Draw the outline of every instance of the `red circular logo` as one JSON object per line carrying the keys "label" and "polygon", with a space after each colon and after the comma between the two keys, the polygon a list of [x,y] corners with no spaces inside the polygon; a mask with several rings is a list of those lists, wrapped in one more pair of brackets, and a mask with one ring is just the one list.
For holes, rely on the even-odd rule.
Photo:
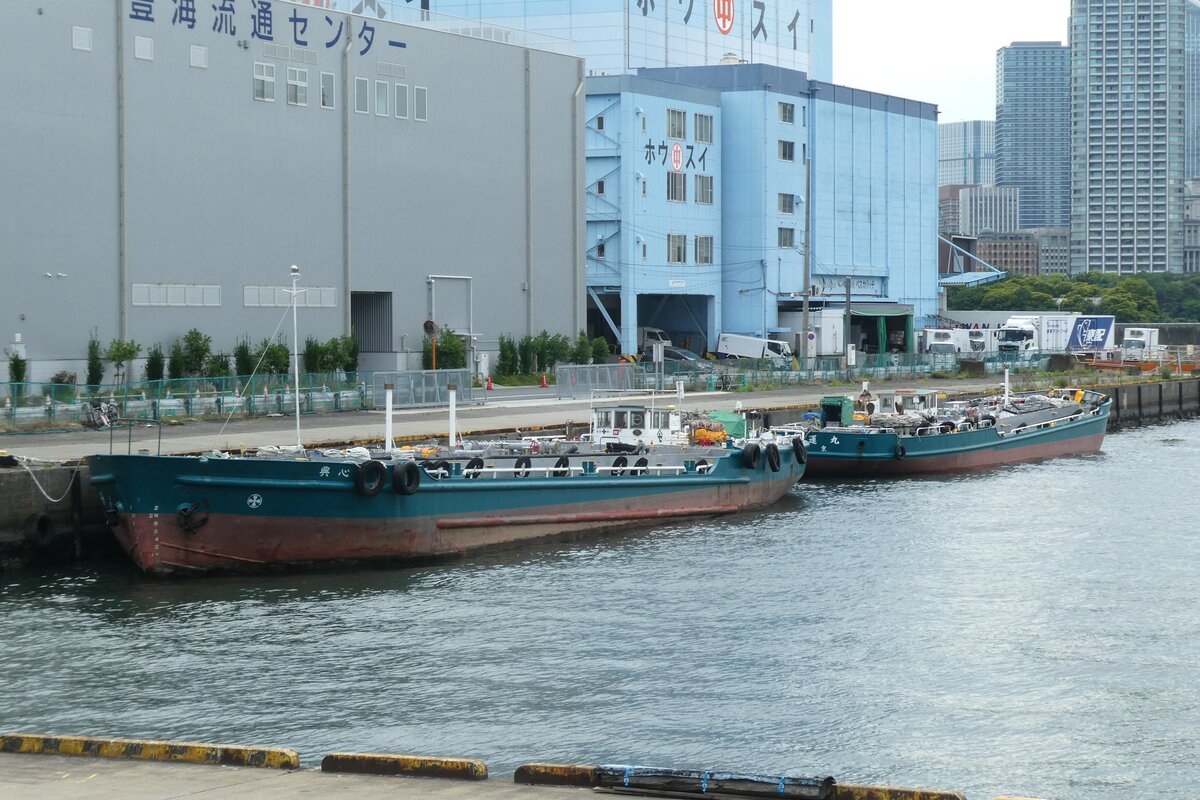
{"label": "red circular logo", "polygon": [[682,147],[678,142],[672,145],[671,158],[672,166],[674,171],[680,171],[683,165],[683,160]]}
{"label": "red circular logo", "polygon": [[734,0],[713,0],[713,6],[714,18],[718,29],[723,35],[727,35],[732,31],[734,20]]}

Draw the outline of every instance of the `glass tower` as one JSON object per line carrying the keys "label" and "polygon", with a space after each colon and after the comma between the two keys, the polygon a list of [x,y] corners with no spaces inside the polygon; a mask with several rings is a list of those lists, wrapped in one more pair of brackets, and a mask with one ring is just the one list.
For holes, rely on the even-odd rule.
{"label": "glass tower", "polygon": [[989,119],[938,124],[938,186],[959,185],[992,184],[996,181],[995,162],[995,123]]}
{"label": "glass tower", "polygon": [[1016,42],[997,51],[996,94],[996,183],[1020,189],[1020,228],[1067,227],[1070,216],[1070,49],[1058,42]]}

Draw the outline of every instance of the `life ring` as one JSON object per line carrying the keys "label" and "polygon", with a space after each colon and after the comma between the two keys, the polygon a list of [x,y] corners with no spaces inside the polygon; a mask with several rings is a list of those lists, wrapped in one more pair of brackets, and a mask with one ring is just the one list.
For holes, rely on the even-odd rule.
{"label": "life ring", "polygon": [[514,476],[520,478],[528,477],[532,463],[531,459],[527,456],[521,456],[516,459],[514,472]]}
{"label": "life ring", "polygon": [[618,477],[624,474],[625,468],[628,464],[628,458],[622,455],[613,460],[610,475],[614,477]]}
{"label": "life ring", "polygon": [[365,497],[372,497],[379,494],[382,489],[387,476],[385,467],[382,462],[375,460],[368,460],[360,465],[355,473],[354,480],[356,490]]}
{"label": "life ring", "polygon": [[421,471],[416,462],[410,460],[397,465],[393,468],[392,479],[393,492],[404,495],[411,495],[415,493],[420,485]]}
{"label": "life ring", "polygon": [[570,472],[569,466],[570,462],[568,456],[561,456],[556,460],[552,474],[556,477],[560,477],[569,476]]}
{"label": "life ring", "polygon": [[903,460],[906,456],[906,447],[902,444],[897,444],[894,453],[896,460]]}
{"label": "life ring", "polygon": [[761,457],[761,450],[756,443],[749,443],[743,448],[742,457],[743,466],[747,469],[756,469],[759,465]]}
{"label": "life ring", "polygon": [[634,463],[634,467],[630,471],[631,475],[645,475],[648,471],[648,461],[645,457],[641,457]]}
{"label": "life ring", "polygon": [[774,442],[770,442],[766,446],[765,450],[766,454],[766,458],[768,466],[772,472],[778,472],[781,467],[781,459],[778,447]]}
{"label": "life ring", "polygon": [[802,436],[797,436],[792,441],[794,453],[796,459],[798,463],[802,464],[806,463],[807,455],[804,437]]}
{"label": "life ring", "polygon": [[463,473],[466,478],[471,479],[476,479],[480,476],[484,467],[484,462],[482,458],[476,457],[469,460],[464,469]]}

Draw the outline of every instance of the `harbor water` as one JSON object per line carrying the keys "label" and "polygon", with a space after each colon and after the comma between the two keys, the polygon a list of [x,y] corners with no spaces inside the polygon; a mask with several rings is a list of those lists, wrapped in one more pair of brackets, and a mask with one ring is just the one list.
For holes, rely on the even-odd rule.
{"label": "harbor water", "polygon": [[1200,465],[1200,420],[1126,430],[1107,437],[1103,453],[935,479],[802,484],[786,499],[762,513],[521,548],[434,566],[168,581],[145,578],[124,563],[0,574],[0,731],[120,736],[292,747],[309,767],[328,751],[395,752],[483,758],[498,777],[527,760],[636,764],[685,768],[727,768],[964,791],[971,799],[1010,794],[1062,799],[1195,798],[1200,784],[1200,556],[1194,500]]}

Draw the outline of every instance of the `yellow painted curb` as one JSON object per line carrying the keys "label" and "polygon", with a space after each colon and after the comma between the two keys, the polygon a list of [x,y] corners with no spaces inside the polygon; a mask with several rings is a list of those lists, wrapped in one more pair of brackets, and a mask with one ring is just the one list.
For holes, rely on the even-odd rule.
{"label": "yellow painted curb", "polygon": [[544,763],[535,763],[520,765],[514,773],[514,782],[526,784],[589,787],[598,785],[596,765],[579,765]]}
{"label": "yellow painted curb", "polygon": [[383,775],[404,775],[465,780],[485,780],[488,776],[487,765],[481,760],[404,755],[375,754],[332,753],[324,757],[320,768],[325,772],[355,773]]}
{"label": "yellow painted curb", "polygon": [[134,739],[69,736],[52,736],[36,734],[0,734],[0,752],[118,758],[154,761],[296,769],[300,766],[298,754],[292,750],[217,744],[204,744]]}
{"label": "yellow painted curb", "polygon": [[834,797],[838,800],[966,800],[962,793],[931,790],[898,788],[894,787],[837,784]]}

